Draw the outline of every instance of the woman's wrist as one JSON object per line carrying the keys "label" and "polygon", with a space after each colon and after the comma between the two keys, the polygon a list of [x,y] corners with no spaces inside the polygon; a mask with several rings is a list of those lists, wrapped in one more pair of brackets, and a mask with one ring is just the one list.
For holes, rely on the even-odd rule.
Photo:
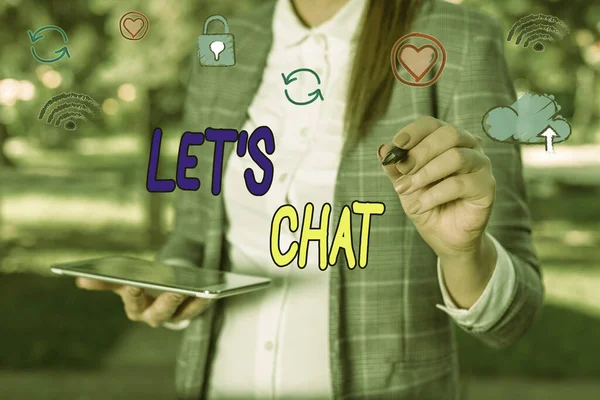
{"label": "woman's wrist", "polygon": [[472,251],[459,254],[440,256],[440,264],[443,273],[445,285],[452,299],[457,306],[464,309],[469,309],[479,298],[485,289],[494,272],[497,260],[497,254],[495,246],[490,237],[484,233],[481,238],[479,245]]}

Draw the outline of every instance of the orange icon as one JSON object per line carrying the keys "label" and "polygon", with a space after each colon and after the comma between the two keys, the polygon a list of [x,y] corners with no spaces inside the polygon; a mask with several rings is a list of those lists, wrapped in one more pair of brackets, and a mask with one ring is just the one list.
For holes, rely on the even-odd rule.
{"label": "orange icon", "polygon": [[[433,85],[440,77],[445,67],[447,58],[445,49],[441,42],[434,37],[423,33],[411,33],[402,37],[394,44],[391,54],[391,64],[394,75],[398,81],[409,86],[420,87],[425,87]],[[423,78],[439,63],[438,70],[430,80],[423,81]],[[404,43],[412,38],[418,38],[424,43],[419,46],[409,43]],[[398,62],[409,76],[403,77],[398,68]]]}
{"label": "orange icon", "polygon": [[134,11],[130,11],[122,16],[119,23],[121,36],[128,40],[133,40],[135,41],[140,40],[147,34],[149,26],[149,22],[147,17],[143,14],[139,12]]}

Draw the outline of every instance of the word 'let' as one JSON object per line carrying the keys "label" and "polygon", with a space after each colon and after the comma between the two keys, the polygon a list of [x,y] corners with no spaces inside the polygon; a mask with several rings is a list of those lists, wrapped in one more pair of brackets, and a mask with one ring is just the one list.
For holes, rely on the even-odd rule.
{"label": "word 'let'", "polygon": [[260,126],[250,135],[245,131],[238,132],[233,129],[217,129],[207,128],[204,134],[200,132],[186,132],[182,135],[179,148],[177,164],[176,179],[157,179],[162,136],[162,130],[158,128],[154,130],[150,154],[146,186],[149,192],[173,192],[177,186],[182,190],[195,191],[201,187],[200,179],[186,176],[186,170],[197,167],[198,159],[187,152],[191,145],[203,145],[205,141],[214,143],[214,149],[211,192],[215,196],[220,195],[225,147],[226,142],[237,143],[236,152],[238,157],[243,157],[248,153],[251,158],[265,173],[261,183],[257,182],[254,171],[248,167],[244,173],[245,182],[249,192],[256,196],[261,196],[268,192],[273,182],[274,168],[271,161],[258,146],[260,140],[264,141],[266,154],[271,155],[275,152],[274,134],[268,126]]}
{"label": "word 'let'", "polygon": [[[346,205],[342,209],[340,218],[329,253],[329,258],[327,255],[329,219],[332,206],[327,203],[323,205],[320,218],[320,226],[316,228],[311,228],[311,223],[314,207],[312,203],[306,203],[300,236],[300,243],[294,241],[286,252],[282,254],[279,244],[280,229],[282,221],[287,218],[289,220],[290,232],[297,232],[299,221],[297,210],[291,205],[281,206],[274,215],[271,227],[270,249],[273,262],[280,267],[284,267],[290,264],[298,254],[298,267],[303,268],[307,265],[308,241],[319,241],[319,268],[324,271],[328,265],[334,265],[337,261],[340,250],[344,250],[348,268],[353,269],[356,265],[356,259],[352,239],[351,214],[350,207]],[[371,215],[382,215],[385,211],[385,205],[381,203],[363,203],[356,201],[352,203],[352,212],[362,215],[362,220],[359,241],[359,256],[358,265],[362,268],[367,267],[371,220]]]}

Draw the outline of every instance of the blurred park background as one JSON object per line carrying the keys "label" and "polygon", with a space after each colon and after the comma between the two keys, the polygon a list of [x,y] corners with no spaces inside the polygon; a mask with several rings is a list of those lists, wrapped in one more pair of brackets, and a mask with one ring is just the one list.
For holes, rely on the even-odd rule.
{"label": "blurred park background", "polygon": [[[182,129],[181,114],[189,65],[205,18],[213,12],[228,16],[253,8],[260,0],[72,0],[0,0],[0,316],[0,399],[165,399],[173,396],[173,365],[179,334],[162,329],[155,330],[127,322],[119,298],[109,294],[80,292],[71,279],[51,277],[48,264],[117,253],[152,258],[170,228],[172,213],[169,195],[151,195],[144,189],[151,129],[160,126],[165,134],[162,146],[175,156]],[[555,156],[548,156],[541,145],[522,149],[536,244],[544,269],[546,304],[539,321],[521,341],[507,350],[492,351],[459,332],[465,399],[600,399],[600,78],[600,3],[592,0],[464,0],[466,6],[487,11],[502,22],[506,33],[518,18],[539,12],[556,16],[569,25],[571,33],[555,43],[547,43],[543,54],[506,42],[505,49],[518,92],[553,93],[574,130],[567,144],[558,144]],[[39,108],[51,97],[62,92],[87,93],[99,103],[105,116],[102,126],[81,120],[73,133],[38,121]],[[60,26],[67,34],[70,57],[48,65],[33,60],[27,31],[47,25]],[[127,41],[118,33],[120,16],[131,10],[143,12],[150,21],[149,33],[140,41]],[[65,44],[57,32],[49,32],[34,48],[46,59]],[[174,158],[169,158],[163,168],[174,173]]]}

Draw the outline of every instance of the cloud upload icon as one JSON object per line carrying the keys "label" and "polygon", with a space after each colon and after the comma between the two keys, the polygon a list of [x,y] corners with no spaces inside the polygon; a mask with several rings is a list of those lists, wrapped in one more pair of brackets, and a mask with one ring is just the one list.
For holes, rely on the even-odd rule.
{"label": "cloud upload icon", "polygon": [[529,144],[537,144],[546,143],[546,151],[551,152],[553,143],[563,143],[570,137],[571,127],[565,118],[559,115],[561,108],[556,102],[553,95],[526,93],[509,107],[503,106],[492,108],[484,115],[482,122],[483,130],[491,139],[502,142]]}

